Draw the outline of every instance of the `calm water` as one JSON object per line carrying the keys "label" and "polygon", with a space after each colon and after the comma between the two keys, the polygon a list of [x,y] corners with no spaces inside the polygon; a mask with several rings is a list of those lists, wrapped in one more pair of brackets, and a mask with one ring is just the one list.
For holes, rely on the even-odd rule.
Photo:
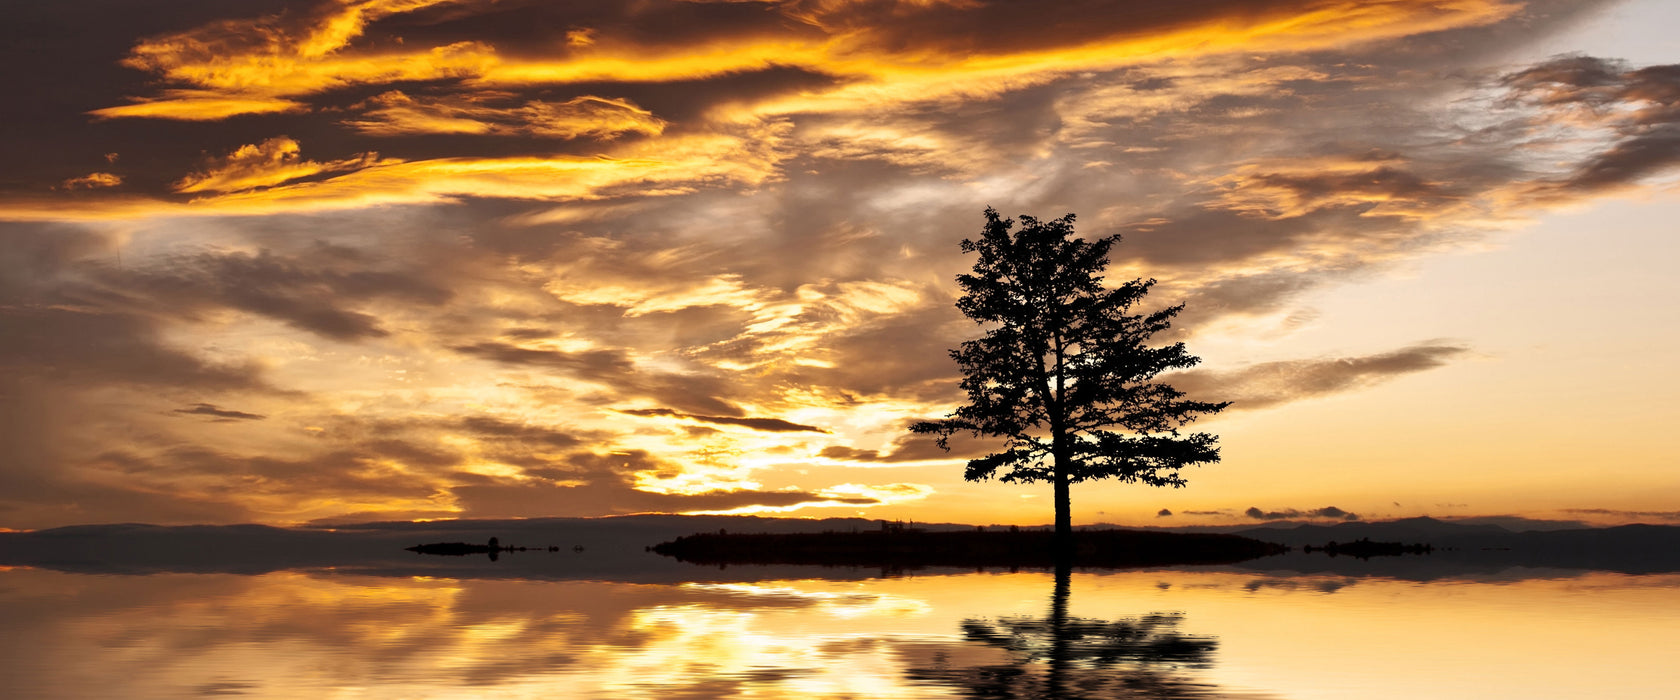
{"label": "calm water", "polygon": [[1680,637],[1680,576],[1565,572],[1515,580],[1409,582],[1378,577],[1290,576],[1221,570],[1077,572],[1059,582],[1051,572],[930,575],[852,580],[814,578],[673,584],[382,577],[332,573],[92,575],[19,568],[0,571],[0,698],[173,698],[231,696],[275,698],[895,698],[1016,697],[1169,698],[1673,698],[1680,695],[1674,640]]}

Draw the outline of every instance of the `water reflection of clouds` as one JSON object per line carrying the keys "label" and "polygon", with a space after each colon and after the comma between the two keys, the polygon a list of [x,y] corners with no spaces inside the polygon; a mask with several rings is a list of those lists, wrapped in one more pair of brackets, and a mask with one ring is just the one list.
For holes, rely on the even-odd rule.
{"label": "water reflection of clouds", "polygon": [[902,697],[905,693],[898,680],[901,663],[893,633],[861,621],[899,620],[927,615],[932,607],[925,601],[890,593],[824,590],[800,587],[799,582],[780,584],[684,584],[679,590],[702,597],[680,605],[661,605],[634,612],[631,627],[647,632],[647,641],[632,658],[621,659],[631,666],[611,676],[635,680],[612,686],[630,696],[656,691],[658,696],[729,697],[749,687],[756,693],[773,697]]}
{"label": "water reflection of clouds", "polygon": [[1308,591],[1326,594],[1332,594],[1346,587],[1357,584],[1357,580],[1350,578],[1319,578],[1303,579],[1267,578],[1255,578],[1242,585],[1244,590],[1252,593],[1264,590],[1284,591],[1289,592]]}
{"label": "water reflection of clouds", "polygon": [[378,687],[377,697],[441,697],[448,688],[596,688],[603,697],[728,697],[749,688],[768,697],[845,694],[894,698],[900,658],[863,619],[893,619],[926,614],[926,602],[893,594],[801,589],[795,585],[701,584],[678,586],[605,583],[363,578],[282,573],[253,577],[225,575],[83,576],[41,571],[10,572],[0,601],[11,627],[4,666],[14,679],[25,669],[67,669],[90,686],[42,677],[27,695],[45,697],[153,697],[248,694],[269,697],[314,697],[334,687]]}
{"label": "water reflection of clouds", "polygon": [[681,585],[684,590],[724,593],[726,597],[716,600],[722,604],[740,607],[762,608],[767,607],[813,607],[823,614],[838,617],[853,617],[866,614],[912,615],[925,613],[932,608],[927,602],[911,598],[870,592],[842,592],[805,590],[789,585],[765,585],[741,583],[692,583]]}
{"label": "water reflection of clouds", "polygon": [[[564,696],[585,698],[1034,697],[1053,689],[1064,697],[1115,698],[1249,697],[1242,688],[1269,688],[1306,697],[1423,697],[1422,687],[1476,687],[1481,677],[1499,677],[1499,697],[1525,689],[1584,689],[1560,674],[1572,664],[1621,663],[1620,684],[1634,690],[1665,687],[1672,675],[1664,641],[1678,628],[1673,603],[1680,576],[1636,577],[1603,574],[1522,582],[1423,583],[1319,576],[1269,577],[1229,571],[1075,574],[1064,588],[1042,573],[912,577],[863,581],[818,579],[676,585],[573,581],[459,580],[324,574],[98,576],[20,569],[0,573],[0,696],[11,698],[175,698],[195,696],[415,698]],[[1463,640],[1440,638],[1442,627],[1475,623],[1483,633]],[[1428,673],[1399,680],[1388,675],[1396,662]],[[1581,648],[1602,648],[1612,654],[1582,658]]]}
{"label": "water reflection of clouds", "polygon": [[[859,697],[894,697],[898,662],[890,647],[878,643],[872,634],[860,631],[838,636],[826,629],[803,629],[799,619],[810,615],[810,611],[718,609],[691,605],[653,608],[636,614],[633,625],[648,632],[647,642],[632,655],[618,656],[606,677],[616,679],[605,687],[613,697],[626,697],[678,695],[730,684],[730,692],[716,697],[729,697],[749,686],[762,695],[794,697],[824,697],[845,693]],[[782,615],[782,620],[764,619]]]}

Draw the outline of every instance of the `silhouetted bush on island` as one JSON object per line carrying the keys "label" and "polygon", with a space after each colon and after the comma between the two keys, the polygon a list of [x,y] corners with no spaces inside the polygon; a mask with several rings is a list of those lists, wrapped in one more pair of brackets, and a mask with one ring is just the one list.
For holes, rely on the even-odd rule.
{"label": "silhouetted bush on island", "polygon": [[[496,560],[500,552],[521,552],[528,551],[528,547],[500,546],[498,537],[491,537],[487,544],[481,545],[462,542],[446,542],[423,544],[405,548],[406,550],[426,555],[455,556],[463,556],[473,554],[488,554],[492,560]],[[547,551],[557,551],[557,547],[550,546]]]}
{"label": "silhouetted bush on island", "polygon": [[[1048,567],[1057,564],[1056,533],[1048,530],[927,532],[912,530],[761,534],[702,533],[683,537],[651,547],[654,552],[695,564],[803,564],[837,566],[873,566]],[[1085,567],[1130,567],[1233,563],[1287,551],[1288,547],[1234,535],[1205,533],[1173,533],[1126,530],[1090,530],[1074,532],[1073,564]]]}

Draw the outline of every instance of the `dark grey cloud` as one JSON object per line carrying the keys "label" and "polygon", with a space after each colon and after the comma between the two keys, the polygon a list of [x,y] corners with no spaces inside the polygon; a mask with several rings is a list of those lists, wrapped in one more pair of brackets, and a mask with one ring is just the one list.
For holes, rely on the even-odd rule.
{"label": "dark grey cloud", "polygon": [[567,448],[577,446],[586,440],[600,437],[588,433],[580,434],[544,426],[519,423],[485,415],[481,416],[469,416],[459,419],[458,426],[482,440],[508,441],[523,446],[541,446],[551,448]]}
{"label": "dark grey cloud", "polygon": [[1469,352],[1467,348],[1455,345],[1425,344],[1373,355],[1341,358],[1268,362],[1224,372],[1197,370],[1175,373],[1166,379],[1170,384],[1191,395],[1231,401],[1233,410],[1249,410],[1270,407],[1294,401],[1344,392],[1373,385],[1395,377],[1441,367]]}
{"label": "dark grey cloud", "polygon": [[820,451],[819,456],[836,459],[873,461],[880,459],[880,452],[876,450],[863,450],[845,446],[836,445],[826,447]]}
{"label": "dark grey cloud", "polygon": [[1291,508],[1274,511],[1266,511],[1256,507],[1251,507],[1244,511],[1244,515],[1250,518],[1260,520],[1283,520],[1297,518],[1332,519],[1347,521],[1355,521],[1360,519],[1359,515],[1344,510],[1334,506],[1328,506],[1322,508],[1306,510],[1305,511]]}
{"label": "dark grey cloud", "polygon": [[[1302,293],[1315,287],[1319,281],[1283,272],[1270,272],[1218,279],[1199,284],[1178,300],[1186,306],[1177,325],[1193,328],[1199,325],[1196,320],[1228,316],[1257,315],[1281,310]],[[1175,289],[1167,288],[1153,293],[1164,300],[1175,298]]]}
{"label": "dark grey cloud", "polygon": [[[136,484],[173,483],[183,479],[196,482],[212,482],[196,489],[203,498],[232,503],[252,494],[301,498],[338,497],[358,499],[422,499],[439,492],[438,473],[460,463],[460,456],[428,446],[397,441],[374,441],[362,444],[338,446],[316,454],[293,458],[236,454],[199,446],[178,447],[153,456],[117,449],[99,456],[91,466],[101,470],[122,473]],[[414,473],[402,473],[385,467],[387,460],[414,467]]]}
{"label": "dark grey cloud", "polygon": [[474,445],[482,458],[527,469],[551,467],[556,451],[570,452],[590,444],[611,444],[612,436],[596,431],[578,430],[565,426],[511,420],[489,415],[406,417],[403,418],[362,419],[351,416],[339,416],[316,421],[323,426],[319,435],[332,449],[372,455],[378,459],[395,461],[440,485],[452,483],[483,483],[490,478],[462,470],[466,465],[460,451],[462,442]]}
{"label": "dark grey cloud", "polygon": [[687,419],[707,423],[745,427],[755,430],[774,432],[805,432],[828,433],[829,431],[818,427],[794,423],[782,419],[770,418],[711,416],[690,414],[668,409],[628,409],[618,411],[624,414],[647,417],[657,416]]}
{"label": "dark grey cloud", "polygon": [[167,524],[227,523],[250,522],[266,515],[231,499],[209,494],[183,493],[173,489],[162,489],[140,484],[116,484],[77,477],[62,477],[30,485],[26,491],[12,491],[0,500],[0,518],[16,526],[33,528],[80,524],[138,522]]}
{"label": "dark grey cloud", "polygon": [[160,326],[154,319],[138,314],[95,309],[52,306],[0,307],[0,373],[35,374],[43,379],[70,385],[137,385],[206,390],[259,390],[265,388],[260,367],[254,363],[221,363],[203,359],[166,343]]}
{"label": "dark grey cloud", "polygon": [[1157,517],[1169,517],[1173,516],[1173,512],[1169,509],[1163,508],[1156,513]]}
{"label": "dark grey cloud", "polygon": [[555,334],[553,330],[549,329],[530,327],[508,329],[503,331],[501,336],[515,340],[538,340],[552,338]]}
{"label": "dark grey cloud", "polygon": [[302,254],[288,257],[265,249],[256,253],[210,253],[166,259],[144,269],[114,276],[122,293],[144,297],[146,301],[174,312],[220,307],[264,315],[327,338],[346,341],[387,335],[375,316],[346,306],[380,298],[407,305],[438,306],[449,300],[452,292],[413,275],[379,270],[380,263],[358,249],[319,243]]}
{"label": "dark grey cloud", "polygon": [[897,463],[926,460],[969,459],[981,457],[1000,449],[1002,445],[997,440],[975,437],[965,433],[954,434],[948,441],[949,451],[941,449],[933,437],[925,435],[909,433],[907,427],[903,434],[894,439],[887,450],[863,450],[845,446],[827,446],[820,452],[820,456],[836,459],[870,462]]}
{"label": "dark grey cloud", "polygon": [[942,305],[914,309],[853,327],[840,329],[825,335],[822,349],[832,355],[831,368],[802,368],[793,372],[795,380],[822,386],[834,386],[859,395],[892,395],[923,400],[953,400],[961,396],[953,381],[957,368],[947,352],[975,332],[973,322],[960,316],[954,306]]}
{"label": "dark grey cloud", "polygon": [[1510,101],[1538,106],[1545,111],[1537,126],[1544,128],[1552,119],[1589,117],[1599,123],[1614,136],[1608,146],[1575,164],[1565,177],[1536,184],[1551,196],[1588,193],[1629,185],[1680,165],[1680,64],[1633,68],[1624,61],[1579,55],[1560,57],[1505,76],[1503,83],[1511,90]]}
{"label": "dark grey cloud", "polygon": [[327,337],[350,339],[383,334],[371,315],[353,309],[357,303],[370,300],[427,306],[446,300],[448,292],[412,277],[379,269],[383,265],[354,249],[322,243],[306,245],[298,255],[271,253],[204,253],[123,260],[108,235],[89,227],[0,224],[12,246],[0,255],[0,321],[9,330],[0,337],[0,369],[33,374],[68,387],[139,385],[201,390],[206,391],[272,391],[258,362],[220,354],[214,360],[168,340],[220,311],[235,310],[267,316]]}
{"label": "dark grey cloud", "polygon": [[636,370],[623,350],[594,350],[579,352],[525,348],[497,341],[484,341],[467,345],[452,346],[452,350],[507,365],[556,370],[576,378],[607,383],[626,395],[652,398],[686,412],[732,417],[741,415],[741,409],[723,397],[732,393],[723,377],[702,375],[683,375],[647,372]]}
{"label": "dark grey cloud", "polygon": [[1571,508],[1564,511],[1569,513],[1585,515],[1598,515],[1636,519],[1644,519],[1675,522],[1680,522],[1680,511],[1648,511],[1596,508]]}
{"label": "dark grey cloud", "polygon": [[615,350],[596,350],[577,352],[526,348],[508,343],[493,341],[486,341],[467,345],[452,346],[454,351],[509,365],[525,365],[565,371],[587,378],[605,377],[630,374],[633,370],[632,365],[625,353]]}
{"label": "dark grey cloud", "polygon": [[[483,416],[417,418],[410,420],[365,420],[352,417],[317,417],[319,446],[279,455],[208,446],[194,433],[183,437],[148,435],[137,427],[128,429],[148,438],[133,446],[86,455],[64,448],[65,439],[88,430],[71,426],[120,420],[122,414],[106,415],[61,395],[47,394],[26,385],[0,393],[0,418],[27,405],[34,409],[12,416],[0,436],[15,456],[0,473],[0,525],[53,525],[120,520],[161,523],[230,522],[269,519],[284,514],[259,512],[240,503],[258,494],[281,502],[337,499],[350,503],[407,503],[409,507],[375,511],[388,518],[446,517],[453,511],[418,507],[456,485],[495,483],[494,479],[464,471],[468,461],[452,437],[476,439],[484,457],[523,467],[542,467],[553,463],[542,455],[561,449],[573,450],[599,435]],[[180,413],[234,421],[225,414],[248,414],[201,403]]]}
{"label": "dark grey cloud", "polygon": [[206,403],[198,403],[189,408],[176,409],[172,412],[180,414],[210,416],[218,419],[229,420],[262,420],[267,416],[223,408],[214,404]]}

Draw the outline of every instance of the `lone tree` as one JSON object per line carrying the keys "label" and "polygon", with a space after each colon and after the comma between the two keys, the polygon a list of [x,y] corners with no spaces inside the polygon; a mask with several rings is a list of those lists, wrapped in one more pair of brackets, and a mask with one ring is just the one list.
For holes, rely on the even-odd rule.
{"label": "lone tree", "polygon": [[1219,461],[1217,437],[1206,433],[1181,434],[1178,429],[1204,414],[1215,414],[1230,404],[1185,400],[1184,393],[1154,379],[1161,373],[1199,364],[1181,343],[1158,346],[1148,344],[1184,308],[1182,304],[1147,314],[1131,312],[1156,281],[1136,279],[1112,288],[1104,287],[1102,275],[1119,234],[1087,242],[1074,236],[1073,213],[1045,223],[1023,214],[1020,229],[988,207],[982,239],[961,241],[962,251],[980,254],[972,273],[957,276],[965,293],[956,304],[965,315],[988,328],[983,337],[965,342],[950,354],[960,365],[969,402],[941,420],[917,422],[910,431],[937,435],[939,447],[949,451],[949,438],[957,432],[1008,439],[1002,451],[968,461],[965,477],[969,481],[1050,482],[1054,485],[1056,540],[1063,555],[1073,551],[1069,485],[1089,480],[1109,478],[1158,486],[1183,487],[1182,467]]}

